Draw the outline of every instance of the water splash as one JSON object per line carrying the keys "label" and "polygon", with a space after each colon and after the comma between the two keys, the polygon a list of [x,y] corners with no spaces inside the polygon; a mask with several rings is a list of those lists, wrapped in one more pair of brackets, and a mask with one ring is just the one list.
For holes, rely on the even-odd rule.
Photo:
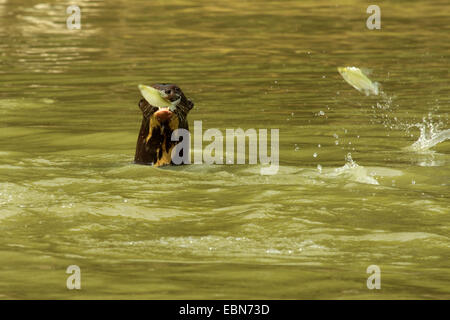
{"label": "water splash", "polygon": [[374,177],[369,174],[367,169],[362,166],[358,165],[352,158],[351,153],[348,153],[345,158],[346,162],[344,166],[335,169],[332,175],[337,176],[345,176],[354,181],[362,183],[375,185],[379,185],[379,183]]}
{"label": "water splash", "polygon": [[411,125],[410,127],[417,127],[420,131],[420,135],[417,141],[410,146],[404,148],[404,150],[411,151],[425,151],[435,146],[440,143],[450,139],[450,129],[440,130],[441,123],[435,123],[430,119],[423,118],[423,122],[421,123]]}
{"label": "water splash", "polygon": [[379,120],[385,128],[392,130],[396,129],[403,131],[405,135],[411,135],[411,128],[419,128],[420,132],[420,135],[417,141],[410,146],[403,148],[403,150],[410,151],[425,151],[449,139],[450,139],[450,129],[441,130],[441,127],[445,124],[441,121],[436,121],[434,118],[432,113],[428,114],[428,118],[423,118],[422,123],[417,123],[411,124],[396,117],[394,112],[399,108],[399,104],[394,104],[393,97],[381,91],[381,100],[376,103],[376,105],[372,106],[373,114],[373,118]]}

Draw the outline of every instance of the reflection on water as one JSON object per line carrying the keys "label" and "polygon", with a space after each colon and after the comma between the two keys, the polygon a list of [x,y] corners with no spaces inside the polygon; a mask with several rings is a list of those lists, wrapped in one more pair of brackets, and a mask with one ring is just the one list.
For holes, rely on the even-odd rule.
{"label": "reflection on water", "polygon": [[[443,27],[446,23],[447,1],[401,3],[390,1],[382,3],[382,30],[369,31],[365,26],[365,4],[357,2],[311,1],[266,2],[264,6],[254,1],[230,1],[223,3],[177,1],[76,1],[82,11],[82,30],[66,30],[66,7],[73,2],[0,1],[0,279],[0,298],[448,298],[449,199],[448,84],[448,47],[450,37]],[[204,128],[280,129],[280,171],[274,176],[260,176],[260,165],[196,165],[159,169],[131,164],[140,121],[137,83],[174,82],[196,103],[188,120],[202,120]],[[370,77],[381,83],[384,95],[366,97],[344,82],[335,68],[346,64],[374,70]],[[81,266],[83,290],[76,292],[67,290],[65,269],[72,264]],[[382,290],[376,292],[366,289],[366,268],[373,264],[381,266]]]}

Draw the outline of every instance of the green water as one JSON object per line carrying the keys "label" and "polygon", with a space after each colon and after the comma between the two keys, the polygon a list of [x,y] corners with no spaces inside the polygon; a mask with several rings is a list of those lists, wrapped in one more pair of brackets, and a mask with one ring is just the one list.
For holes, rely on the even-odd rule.
{"label": "green water", "polygon": [[[381,30],[366,29],[368,3],[363,1],[195,1],[47,1],[0,1],[0,299],[194,298],[369,299],[445,299],[450,297],[449,247],[450,141],[444,141],[428,148],[409,148],[415,141],[426,142],[431,134],[449,129],[449,1],[381,1]],[[204,130],[211,128],[280,128],[280,167],[277,175],[260,176],[260,165],[195,165],[164,169],[132,164],[141,117],[137,104],[140,98],[138,83],[176,82],[195,103],[188,121],[202,120]],[[382,85],[383,96],[365,96],[346,83],[336,71],[337,66],[356,66],[373,70],[369,77]],[[66,7],[71,4],[80,5],[82,30],[66,29]],[[381,268],[381,290],[368,290],[366,267],[376,264]],[[81,290],[66,289],[67,266],[78,265],[81,270]]]}

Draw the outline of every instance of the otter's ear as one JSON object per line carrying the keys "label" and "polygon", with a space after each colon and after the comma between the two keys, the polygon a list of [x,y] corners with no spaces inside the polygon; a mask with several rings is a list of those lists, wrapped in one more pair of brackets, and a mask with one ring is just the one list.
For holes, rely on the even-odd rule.
{"label": "otter's ear", "polygon": [[194,107],[194,103],[189,99],[187,99],[187,104],[188,110],[190,110]]}

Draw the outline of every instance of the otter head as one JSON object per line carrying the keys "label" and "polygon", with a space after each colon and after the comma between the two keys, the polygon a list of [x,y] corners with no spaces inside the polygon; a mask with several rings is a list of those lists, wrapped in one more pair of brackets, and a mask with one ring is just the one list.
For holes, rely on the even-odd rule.
{"label": "otter head", "polygon": [[144,98],[139,101],[139,107],[142,112],[143,117],[136,148],[135,162],[142,164],[151,164],[159,166],[172,164],[171,157],[172,149],[179,142],[171,141],[172,132],[180,128],[188,130],[187,114],[194,106],[193,102],[186,98],[186,97],[179,87],[173,84],[155,84],[151,86],[138,85]]}

